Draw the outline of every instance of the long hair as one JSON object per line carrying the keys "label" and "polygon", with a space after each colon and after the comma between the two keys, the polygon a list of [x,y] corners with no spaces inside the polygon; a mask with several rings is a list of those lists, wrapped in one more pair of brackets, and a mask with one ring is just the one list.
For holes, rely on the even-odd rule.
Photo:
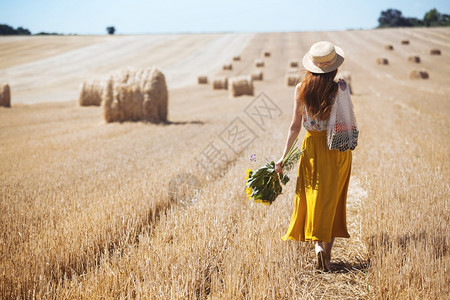
{"label": "long hair", "polygon": [[333,105],[334,98],[337,92],[338,86],[334,81],[337,71],[338,70],[326,73],[314,73],[306,71],[305,79],[303,81],[298,92],[297,101],[300,101],[300,107],[304,112],[304,106],[307,109],[308,115],[317,120],[325,120],[329,118],[332,105]]}

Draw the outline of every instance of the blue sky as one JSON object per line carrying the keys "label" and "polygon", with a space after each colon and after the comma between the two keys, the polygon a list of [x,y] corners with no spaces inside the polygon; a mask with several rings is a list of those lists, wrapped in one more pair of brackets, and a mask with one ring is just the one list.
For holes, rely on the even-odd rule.
{"label": "blue sky", "polygon": [[436,8],[442,13],[450,14],[450,0],[434,0],[360,1],[352,0],[330,1],[319,0],[315,1],[275,0],[230,0],[226,1],[200,0],[183,1],[181,0],[149,1],[141,0],[30,0],[0,0],[0,24],[7,24],[15,27],[22,26],[34,33],[42,31],[51,32],[87,34],[106,34],[105,28],[109,25],[115,26],[118,34],[144,33],[195,32],[250,32],[285,31],[307,31],[361,29],[369,29],[377,26],[380,12],[389,8],[395,8],[401,10],[404,16],[422,18],[429,9]]}

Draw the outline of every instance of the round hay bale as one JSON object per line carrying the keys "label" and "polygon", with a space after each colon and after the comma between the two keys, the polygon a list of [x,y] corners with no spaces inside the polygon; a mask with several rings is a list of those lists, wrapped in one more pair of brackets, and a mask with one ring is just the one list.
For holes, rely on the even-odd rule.
{"label": "round hay bale", "polygon": [[393,45],[386,45],[383,47],[387,50],[394,50],[394,49]]}
{"label": "round hay bale", "polygon": [[255,81],[262,81],[263,79],[263,72],[261,71],[256,71],[252,73],[251,76],[252,80]]}
{"label": "round hay bale", "polygon": [[212,88],[215,90],[219,89],[223,89],[227,90],[228,88],[228,78],[226,77],[218,77],[214,79],[212,83]]}
{"label": "round hay bale", "polygon": [[388,65],[389,63],[388,59],[384,58],[377,58],[376,60],[377,64],[382,65]]}
{"label": "round hay bale", "polygon": [[297,70],[291,70],[287,72],[285,77],[287,86],[295,86],[303,80],[304,78],[303,74]]}
{"label": "round hay bale", "polygon": [[255,66],[259,68],[260,67],[264,67],[264,65],[265,65],[263,60],[259,59],[256,59],[255,62]]}
{"label": "round hay bale", "polygon": [[289,67],[293,68],[297,68],[298,66],[298,61],[294,60],[291,60],[289,64]]}
{"label": "round hay bale", "polygon": [[147,76],[143,76],[146,80],[143,91],[144,93],[143,108],[144,112],[143,119],[152,122],[167,122],[168,110],[168,90],[164,74],[160,70],[156,68],[147,69]]}
{"label": "round hay bale", "polygon": [[409,58],[408,56],[408,61],[411,62],[416,63],[420,63],[421,61],[419,56],[410,56]]}
{"label": "round hay bale", "polygon": [[229,79],[229,87],[230,95],[231,97],[235,97],[243,95],[250,95],[250,96],[254,95],[254,89],[253,82],[251,76],[247,75],[240,75],[242,76],[233,77]]}
{"label": "round hay bale", "polygon": [[234,56],[233,59],[233,61],[240,61],[241,59],[241,57],[239,56]]}
{"label": "round hay bale", "polygon": [[264,57],[270,57],[271,55],[272,54],[268,51],[264,51]]}
{"label": "round hay bale", "polygon": [[207,76],[198,76],[198,84],[206,84],[208,83],[208,79]]}
{"label": "round hay bale", "polygon": [[0,84],[0,106],[5,107],[11,107],[11,93],[10,88],[8,84]]}
{"label": "round hay bale", "polygon": [[353,91],[352,86],[352,78],[351,73],[350,73],[347,71],[342,71],[337,74],[335,78],[338,79],[343,79],[347,84],[349,88],[351,94],[353,94],[352,91]]}
{"label": "round hay bale", "polygon": [[113,75],[108,81],[105,89],[103,93],[102,102],[103,115],[106,122],[140,121],[141,120],[148,121],[153,123],[166,122],[168,113],[168,92],[164,74],[156,68],[149,68],[135,71],[129,70]]}
{"label": "round hay bale", "polygon": [[430,55],[441,55],[441,50],[437,49],[430,49]]}
{"label": "round hay bale", "polygon": [[410,43],[410,41],[408,40],[402,40],[401,43],[403,45],[409,45]]}
{"label": "round hay bale", "polygon": [[410,72],[409,77],[411,79],[428,79],[429,77],[429,75],[427,71],[423,70],[414,70]]}
{"label": "round hay bale", "polygon": [[286,85],[289,86],[295,86],[303,80],[299,74],[286,74]]}
{"label": "round hay bale", "polygon": [[79,106],[100,106],[101,104],[104,87],[104,84],[101,83],[97,81],[92,81],[94,82],[83,82],[80,89],[79,101]]}
{"label": "round hay bale", "polygon": [[124,120],[122,110],[121,112],[119,101],[117,93],[114,89],[114,79],[110,78],[107,83],[104,93],[102,97],[102,106],[103,116],[106,122],[115,122],[120,121],[120,122]]}
{"label": "round hay bale", "polygon": [[232,70],[232,64],[227,64],[223,65],[222,69],[225,70]]}

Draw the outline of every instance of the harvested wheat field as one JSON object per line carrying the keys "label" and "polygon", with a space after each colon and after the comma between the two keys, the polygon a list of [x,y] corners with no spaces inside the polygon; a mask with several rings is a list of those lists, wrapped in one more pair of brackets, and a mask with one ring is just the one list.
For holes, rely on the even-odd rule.
{"label": "harvested wheat field", "polygon": [[[450,164],[447,157],[450,144],[450,30],[446,28],[284,33],[112,36],[64,36],[0,38],[0,82],[9,83],[11,90],[11,108],[0,107],[0,209],[0,298],[113,299],[123,298],[222,299],[439,299],[449,298],[450,239],[449,234]],[[300,59],[313,43],[320,40],[329,40],[345,49],[346,60],[341,69],[351,74],[354,107],[360,131],[359,145],[354,152],[347,210],[350,239],[337,239],[333,252],[331,273],[317,273],[314,268],[313,244],[280,240],[288,227],[293,206],[296,170],[291,171],[291,180],[272,206],[249,202],[244,191],[245,168],[255,169],[269,160],[276,160],[281,156],[292,116],[294,88],[285,84],[286,67],[292,58]],[[167,122],[156,124],[145,122],[105,123],[99,106],[78,106],[79,86],[85,81],[100,80],[115,70],[125,68],[147,68],[155,65],[164,73],[169,91]],[[197,76],[217,77],[250,75],[254,68],[254,62],[266,48],[271,54],[264,67],[264,81],[254,81],[254,96],[229,97],[227,90],[213,90],[209,85],[197,85]],[[409,75],[414,65],[406,60],[412,54],[421,56],[420,66],[431,75],[428,80],[410,80]],[[246,135],[237,142],[229,137],[240,125]],[[236,54],[243,58],[230,70],[221,70]],[[387,57],[389,68],[375,65],[376,57]],[[53,45],[51,55],[41,54],[43,46]],[[386,52],[385,44],[399,45],[395,51]],[[400,40],[409,40],[411,44],[400,50]],[[441,55],[429,55],[431,48],[441,49]],[[272,105],[270,112],[263,104]]]}

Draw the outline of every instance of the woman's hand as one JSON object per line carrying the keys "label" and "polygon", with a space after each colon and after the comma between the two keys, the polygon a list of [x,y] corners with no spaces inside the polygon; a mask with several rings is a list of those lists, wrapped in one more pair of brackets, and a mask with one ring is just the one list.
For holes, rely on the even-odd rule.
{"label": "woman's hand", "polygon": [[277,163],[276,161],[275,168],[275,172],[279,173],[281,175],[283,172],[283,168],[281,164],[282,160],[281,158]]}

